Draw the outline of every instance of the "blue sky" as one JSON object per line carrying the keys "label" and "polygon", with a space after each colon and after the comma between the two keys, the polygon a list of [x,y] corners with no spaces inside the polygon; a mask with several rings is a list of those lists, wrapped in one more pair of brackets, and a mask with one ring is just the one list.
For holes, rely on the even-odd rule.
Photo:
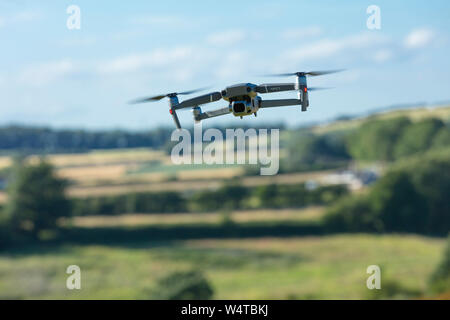
{"label": "blue sky", "polygon": [[[330,86],[336,89],[310,93],[310,111],[302,113],[297,107],[265,110],[247,121],[262,123],[274,121],[295,125],[329,119],[338,115],[356,113],[382,106],[423,101],[431,103],[450,99],[450,41],[450,1],[225,1],[69,1],[4,1],[0,2],[0,68],[1,124],[14,123],[49,125],[56,127],[144,129],[162,125],[172,125],[165,100],[151,104],[129,106],[127,101],[137,97],[213,85],[212,90],[219,90],[230,84],[244,82],[260,83],[277,81],[290,82],[290,78],[265,78],[258,75],[265,73],[346,68],[343,73],[309,79],[309,86]],[[79,5],[81,12],[81,30],[69,30],[66,26],[68,5]],[[367,30],[367,7],[373,4],[381,8],[381,30]],[[241,124],[243,120],[229,115],[207,122],[211,125],[219,123]],[[180,120],[185,127],[193,124],[190,111],[180,112]],[[295,93],[284,93],[263,98],[295,97]],[[208,109],[225,106],[225,101],[202,107]]]}

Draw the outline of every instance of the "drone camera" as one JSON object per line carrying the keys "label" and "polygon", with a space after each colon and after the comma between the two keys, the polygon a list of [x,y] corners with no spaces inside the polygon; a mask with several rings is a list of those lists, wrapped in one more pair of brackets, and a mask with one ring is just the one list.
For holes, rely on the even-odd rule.
{"label": "drone camera", "polygon": [[246,107],[244,102],[240,102],[238,101],[233,103],[233,109],[234,113],[238,114],[241,113],[245,112],[246,108]]}

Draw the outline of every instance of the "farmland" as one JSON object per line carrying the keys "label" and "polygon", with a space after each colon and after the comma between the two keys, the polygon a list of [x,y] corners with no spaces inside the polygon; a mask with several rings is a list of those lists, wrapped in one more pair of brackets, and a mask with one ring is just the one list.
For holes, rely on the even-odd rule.
{"label": "farmland", "polygon": [[[58,175],[71,181],[68,191],[69,196],[78,197],[113,195],[131,192],[174,191],[211,189],[218,188],[225,181],[235,177],[242,177],[242,185],[251,186],[262,185],[270,183],[289,184],[301,183],[310,180],[319,180],[335,171],[334,170],[289,174],[281,174],[274,176],[265,176],[243,177],[243,169],[241,165],[231,165],[227,166],[215,165],[182,165],[178,166],[170,165],[170,156],[160,151],[142,149],[119,149],[111,151],[99,150],[81,154],[72,154],[50,155],[45,158],[56,167]],[[0,160],[0,166],[8,167],[12,160],[4,155]],[[6,193],[0,191],[0,203],[6,201]],[[37,161],[38,157],[30,157],[28,161],[33,162]]]}
{"label": "farmland", "polygon": [[[345,223],[354,222],[356,226],[374,222],[375,227],[384,226],[377,220],[357,218],[373,213],[369,200],[373,186],[361,184],[359,189],[327,189],[344,168],[356,172],[361,168],[376,168],[381,177],[393,167],[415,166],[425,158],[425,173],[435,174],[426,187],[437,183],[432,195],[445,198],[445,170],[432,171],[434,163],[445,168],[449,150],[445,143],[447,124],[437,123],[442,134],[432,133],[445,142],[441,145],[426,143],[427,149],[400,159],[356,157],[367,153],[346,154],[333,138],[340,137],[342,143],[350,143],[339,134],[355,132],[366,119],[357,118],[304,129],[285,130],[282,136],[281,161],[295,159],[293,168],[285,161],[280,167],[284,170],[272,177],[251,173],[245,165],[173,165],[166,149],[129,148],[45,154],[45,159],[53,165],[55,177],[67,179],[68,183],[65,193],[78,210],[58,219],[56,229],[38,234],[39,242],[34,240],[7,247],[0,252],[0,298],[37,299],[151,299],[158,298],[158,279],[180,270],[197,270],[203,274],[214,291],[213,299],[368,299],[377,298],[366,287],[368,265],[379,265],[382,270],[382,283],[390,289],[388,298],[421,298],[433,296],[428,281],[440,260],[445,244],[442,231],[437,235],[399,230],[389,230],[344,228]],[[371,117],[388,121],[402,117],[412,120],[406,125],[412,127],[424,118],[449,120],[450,108],[446,108],[404,110],[382,113]],[[407,189],[407,197],[402,193],[394,200],[399,207],[421,198],[413,183],[421,179],[411,174],[411,178],[395,174],[382,191],[397,192]],[[356,199],[339,208],[344,214],[362,204],[363,209],[351,219],[336,220],[338,229],[329,229],[325,223],[327,215],[335,202]],[[66,290],[66,267],[73,264],[80,266],[82,273],[82,289],[78,291]],[[0,156],[0,171],[5,182],[15,161],[11,153]],[[434,210],[432,227],[444,226],[445,203],[437,201],[443,210]],[[40,156],[32,153],[22,160],[27,165],[40,163]],[[380,135],[369,143],[379,142],[384,147],[394,139]],[[383,192],[381,197],[374,197],[378,205],[392,202]],[[0,194],[0,204],[9,201],[5,188]],[[398,138],[398,145],[411,143]],[[405,200],[411,193],[415,191],[415,198]],[[386,132],[383,126],[373,132]],[[362,141],[357,147],[365,147],[367,143]],[[398,130],[397,121],[393,127]],[[309,161],[309,167],[302,166]]]}
{"label": "farmland", "polygon": [[[413,291],[422,292],[426,287],[426,280],[438,260],[443,247],[443,240],[405,235],[372,236],[358,234],[319,237],[267,238],[236,239],[222,240],[212,239],[172,242],[128,243],[117,246],[91,245],[72,245],[31,247],[0,254],[0,298],[81,299],[147,299],[156,279],[172,271],[196,268],[202,270],[213,286],[216,299],[367,299],[369,291],[366,287],[367,265],[378,264],[385,270],[384,276]],[[70,291],[65,288],[66,266],[77,263],[82,269],[82,290]]]}

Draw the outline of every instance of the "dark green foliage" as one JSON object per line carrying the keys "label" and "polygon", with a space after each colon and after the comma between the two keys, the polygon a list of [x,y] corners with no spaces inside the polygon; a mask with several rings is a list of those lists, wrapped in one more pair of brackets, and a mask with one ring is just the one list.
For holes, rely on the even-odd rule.
{"label": "dark green foliage", "polygon": [[43,151],[49,152],[68,151],[80,151],[94,149],[128,148],[145,147],[157,148],[163,146],[166,141],[170,140],[171,128],[158,128],[148,132],[129,132],[120,130],[102,131],[68,130],[56,130],[48,128],[14,126],[0,127],[0,149],[7,150],[22,150],[30,152]]}
{"label": "dark green foliage", "polygon": [[447,152],[441,154],[421,157],[414,160],[409,160],[404,168],[400,167],[399,170],[404,170],[409,174],[414,185],[418,193],[426,199],[427,207],[427,213],[426,230],[431,233],[435,232],[439,234],[446,234],[450,229],[450,159]]}
{"label": "dark green foliage", "polygon": [[385,174],[364,197],[356,196],[338,201],[335,205],[330,208],[324,218],[325,226],[331,231],[346,231],[363,232],[367,231],[380,232],[409,232],[440,235],[445,234],[450,230],[450,208],[448,199],[450,199],[450,160],[445,157],[420,157],[412,161],[407,162],[407,165],[398,166]]}
{"label": "dark green foliage", "polygon": [[191,211],[215,211],[225,209],[231,210],[236,209],[242,208],[244,205],[243,200],[249,195],[249,189],[237,184],[228,184],[216,190],[211,191],[207,190],[194,193],[189,200],[189,207]]}
{"label": "dark green foliage", "polygon": [[[254,193],[256,197],[259,201],[261,207],[272,208],[278,207],[279,204],[277,200],[279,196],[278,187],[278,186],[274,184],[270,184],[270,185],[259,186],[255,188]],[[300,194],[299,197],[301,197]]]}
{"label": "dark green foliage", "polygon": [[182,272],[174,272],[158,280],[157,285],[152,296],[153,299],[164,300],[210,300],[213,296],[213,289],[201,272],[197,271],[186,271]]}
{"label": "dark green foliage", "polygon": [[339,199],[345,196],[349,193],[347,186],[343,185],[330,185],[326,186],[321,186],[309,191],[309,195],[307,205],[327,205],[333,203]]}
{"label": "dark green foliage", "polygon": [[397,118],[384,120],[369,120],[364,123],[348,137],[346,145],[349,152],[354,159],[361,160],[377,160],[390,161],[425,152],[431,149],[446,147],[450,146],[450,129],[441,120],[432,118],[423,120],[416,122],[411,122],[407,117],[401,117]]}
{"label": "dark green foliage", "polygon": [[447,125],[439,130],[433,138],[432,143],[432,147],[437,149],[438,148],[442,148],[450,146],[450,126]]}
{"label": "dark green foliage", "polygon": [[97,244],[108,245],[126,243],[133,243],[153,241],[183,240],[194,239],[205,239],[244,238],[267,237],[283,237],[319,235],[323,235],[323,230],[321,225],[316,222],[300,222],[296,223],[283,221],[281,222],[261,222],[235,223],[231,226],[229,223],[213,225],[190,224],[167,226],[160,226],[152,225],[148,226],[126,227],[95,227],[91,228],[77,227],[66,227],[60,232],[57,240],[61,243],[67,242],[83,244]]}
{"label": "dark green foliage", "polygon": [[348,193],[347,187],[341,185],[331,186],[322,186],[312,190],[308,190],[304,184],[280,185],[273,184],[269,185],[257,186],[253,191],[253,196],[258,200],[260,208],[293,208],[304,207],[310,205],[321,205],[330,203]]}
{"label": "dark green foliage", "polygon": [[171,212],[173,213],[186,211],[186,201],[178,192],[155,192],[153,193],[133,193],[121,195],[104,197],[95,197],[83,199],[77,199],[73,200],[74,214],[79,216],[88,215],[115,215],[127,213],[160,213]]}
{"label": "dark green foliage", "polygon": [[366,196],[353,196],[351,197],[346,197],[339,201],[329,209],[324,217],[323,222],[325,229],[329,232],[381,232],[383,227],[382,223],[377,216],[373,214],[372,209]]}
{"label": "dark green foliage", "polygon": [[316,170],[339,167],[349,159],[349,156],[346,149],[344,138],[340,135],[336,134],[330,135],[316,135],[310,132],[301,131],[292,134],[287,145],[287,155],[281,165],[282,171],[289,172],[311,170]]}
{"label": "dark green foliage", "polygon": [[281,185],[272,184],[253,187],[245,187],[237,185],[231,185],[223,187],[216,191],[202,191],[198,192],[189,200],[191,210],[196,211],[215,211],[221,209],[273,208],[298,208],[313,205],[321,205],[329,203],[348,193],[347,187],[341,185],[333,186],[325,186],[319,187],[313,190],[308,190],[304,184]]}
{"label": "dark green foliage", "polygon": [[15,232],[29,234],[37,236],[41,230],[55,229],[57,225],[57,219],[61,217],[69,216],[71,212],[70,201],[66,198],[65,193],[66,181],[55,176],[53,167],[47,163],[42,161],[36,165],[25,165],[19,164],[15,169],[11,183],[8,189],[8,203],[4,211],[10,227]]}
{"label": "dark green foliage", "polygon": [[[59,130],[42,127],[14,126],[0,127],[0,150],[20,150],[28,152],[54,152],[81,151],[97,149],[134,148],[140,147],[155,148],[167,148],[173,129],[172,127],[160,128],[156,128],[150,131],[133,132],[122,130],[89,131],[83,130]],[[258,127],[251,126],[252,128],[283,128],[283,124],[262,124]],[[220,130],[224,133],[227,126],[223,126]],[[248,129],[250,126],[241,126],[244,130]]]}
{"label": "dark green foliage", "polygon": [[348,193],[347,187],[341,185],[331,186],[322,186],[309,191],[304,184],[280,185],[268,185],[253,187],[246,187],[237,183],[227,184],[216,190],[198,191],[188,197],[176,192],[133,193],[121,195],[102,197],[94,197],[83,199],[73,199],[73,214],[77,216],[92,215],[115,215],[127,213],[173,213],[190,211],[195,212],[203,212],[225,210],[238,210],[252,208],[298,208],[313,205],[324,205],[335,201]]}
{"label": "dark green foliage", "polygon": [[0,250],[10,245],[13,239],[12,238],[11,230],[9,225],[9,221],[6,218],[4,211],[0,210]]}
{"label": "dark green foliage", "polygon": [[363,124],[362,124],[360,128],[350,135],[347,144],[349,152],[354,159],[369,160],[394,160],[394,149],[396,144],[406,127],[407,127],[412,123],[406,116],[393,119],[387,120],[370,120]]}
{"label": "dark green foliage", "polygon": [[370,194],[369,200],[371,209],[374,215],[380,223],[381,231],[385,231],[390,232],[397,231],[419,233],[424,233],[426,231],[426,225],[428,218],[427,206],[426,199],[416,189],[412,183],[409,175],[404,172],[391,172],[378,181],[373,188]]}
{"label": "dark green foliage", "polygon": [[302,129],[290,133],[289,139],[284,145],[287,151],[287,155],[282,161],[280,168],[281,172],[288,172],[336,168],[346,164],[350,159],[370,161],[376,160],[380,161],[392,161],[428,151],[428,150],[450,146],[450,128],[439,119],[431,118],[415,122],[406,117],[400,117],[389,119],[378,119],[373,117],[368,119],[356,129],[322,135],[316,134],[308,130]]}
{"label": "dark green foliage", "polygon": [[399,159],[399,158],[415,154],[419,152],[425,151],[431,147],[433,139],[438,131],[444,127],[442,120],[432,119],[426,119],[412,124],[408,126],[402,131],[401,135],[395,145],[394,154],[394,158]]}
{"label": "dark green foliage", "polygon": [[450,235],[449,233],[446,246],[444,250],[443,256],[441,261],[431,276],[429,282],[430,288],[432,292],[437,293],[450,292]]}

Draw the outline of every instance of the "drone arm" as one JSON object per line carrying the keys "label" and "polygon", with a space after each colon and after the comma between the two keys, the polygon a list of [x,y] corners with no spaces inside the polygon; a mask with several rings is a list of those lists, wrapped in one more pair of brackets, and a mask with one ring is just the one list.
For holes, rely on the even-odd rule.
{"label": "drone arm", "polygon": [[177,129],[181,129],[181,125],[178,117],[175,110],[172,108],[170,109],[169,110],[169,111],[174,121],[175,125]]}
{"label": "drone arm", "polygon": [[302,111],[306,111],[306,106],[304,106],[303,101],[299,99],[278,99],[274,100],[262,100],[261,103],[260,108],[280,107],[287,106],[298,105],[302,105]]}
{"label": "drone arm", "polygon": [[299,99],[276,99],[274,100],[263,100],[262,99],[260,108],[278,107],[296,105],[301,105],[302,103],[303,102]]}
{"label": "drone arm", "polygon": [[256,86],[256,92],[261,93],[269,93],[287,91],[292,91],[297,90],[296,85],[295,83],[271,83],[269,84],[263,84]]}
{"label": "drone arm", "polygon": [[200,121],[206,119],[224,115],[227,114],[229,114],[231,112],[229,107],[225,107],[225,108],[218,109],[204,112],[200,112],[198,115],[194,115],[194,117],[196,121]]}
{"label": "drone arm", "polygon": [[186,108],[193,107],[213,102],[220,100],[222,96],[220,92],[214,92],[183,101],[174,107],[175,110]]}

